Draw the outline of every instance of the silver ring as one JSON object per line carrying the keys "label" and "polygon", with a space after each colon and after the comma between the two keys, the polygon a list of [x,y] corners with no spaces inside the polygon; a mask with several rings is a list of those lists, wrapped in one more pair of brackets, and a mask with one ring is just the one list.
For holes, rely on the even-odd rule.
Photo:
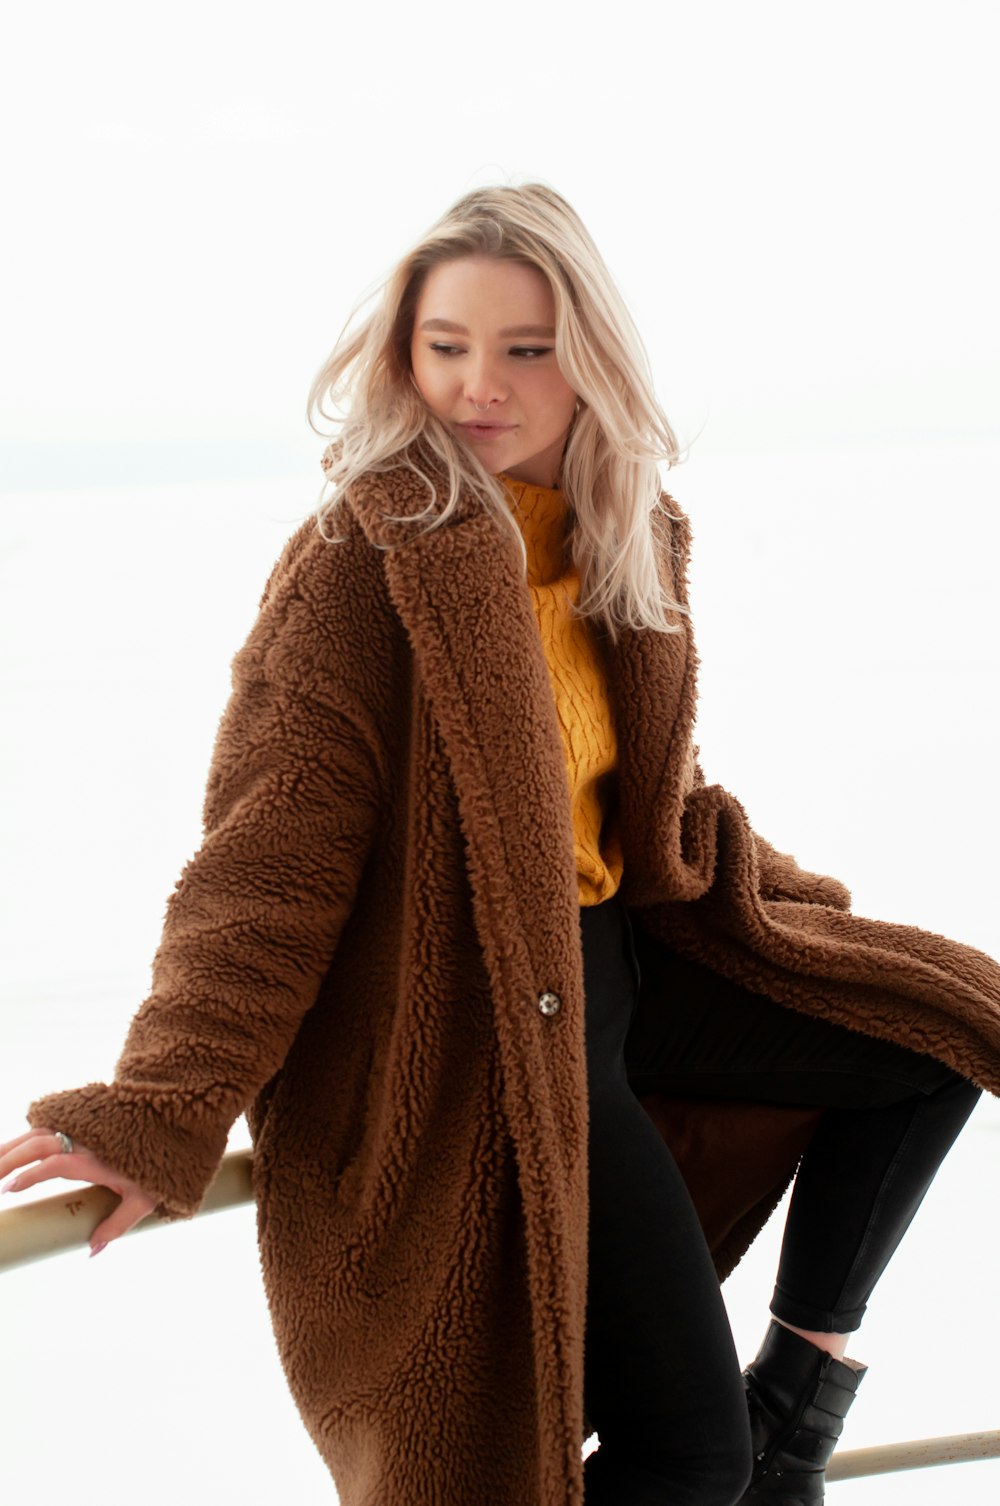
{"label": "silver ring", "polygon": [[65,1154],[71,1154],[74,1148],[72,1138],[62,1132],[56,1131],[55,1137],[59,1143],[61,1152]]}

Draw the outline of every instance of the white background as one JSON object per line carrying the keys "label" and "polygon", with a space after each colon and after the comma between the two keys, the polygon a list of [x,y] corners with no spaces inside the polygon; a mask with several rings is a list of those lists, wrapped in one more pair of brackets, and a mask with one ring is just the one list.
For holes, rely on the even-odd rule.
{"label": "white background", "polygon": [[[707,773],[738,793],[758,828],[805,864],[845,879],[860,912],[937,930],[997,955],[996,515],[1000,462],[994,150],[998,123],[986,4],[616,4],[603,15],[513,0],[498,14],[448,3],[423,12],[329,6],[48,4],[6,21],[0,84],[4,195],[0,452],[4,872],[0,1137],[19,1133],[31,1097],[107,1074],[147,983],[168,892],[199,840],[201,792],[230,669],[280,545],[319,498],[321,439],[305,425],[305,392],[355,303],[453,199],[476,184],[542,178],[568,197],[594,233],[646,339],[661,398],[691,453],[666,481],[694,521],[693,605],[703,663],[700,738]],[[139,1236],[88,1262],[85,1250],[4,1275],[0,1490],[24,1504],[212,1501],[217,1506],[333,1502],[333,1490],[285,1392],[260,1289],[250,1208]],[[853,1351],[872,1366],[848,1425],[848,1446],[997,1426],[993,1357],[1000,1318],[993,1259],[1000,1110],[992,1098],[978,1108],[879,1289]],[[995,1501],[1000,1462],[829,1487],[843,1506]],[[749,1360],[763,1331],[780,1229],[779,1214],[725,1288],[742,1357]]]}

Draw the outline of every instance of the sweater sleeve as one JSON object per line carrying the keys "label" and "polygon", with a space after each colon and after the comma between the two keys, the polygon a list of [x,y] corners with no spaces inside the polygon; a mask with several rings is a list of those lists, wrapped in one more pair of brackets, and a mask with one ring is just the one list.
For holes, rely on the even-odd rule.
{"label": "sweater sleeve", "polygon": [[[112,1080],[38,1098],[27,1111],[30,1124],[63,1130],[156,1198],[161,1217],[186,1217],[195,1212],[217,1169],[232,1122],[280,1066],[331,961],[372,841],[380,802],[378,753],[351,674],[338,667],[349,655],[318,616],[316,572],[333,568],[319,552],[338,547],[313,537],[307,524],[290,540],[268,582],[256,624],[233,660],[231,695],[217,730],[204,799],[203,839],[167,901],[164,929],[152,967],[152,988],[133,1020]],[[347,612],[351,587],[342,580],[337,615]]]}

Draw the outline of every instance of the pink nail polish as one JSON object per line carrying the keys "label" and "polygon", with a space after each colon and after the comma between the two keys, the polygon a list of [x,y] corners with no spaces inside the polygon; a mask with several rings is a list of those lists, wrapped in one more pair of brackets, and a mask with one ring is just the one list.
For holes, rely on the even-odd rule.
{"label": "pink nail polish", "polygon": [[14,1186],[20,1175],[20,1171],[15,1171],[7,1176],[0,1184],[0,1193],[17,1190]]}
{"label": "pink nail polish", "polygon": [[101,1253],[107,1246],[108,1241],[103,1241],[91,1246],[90,1253],[91,1258]]}

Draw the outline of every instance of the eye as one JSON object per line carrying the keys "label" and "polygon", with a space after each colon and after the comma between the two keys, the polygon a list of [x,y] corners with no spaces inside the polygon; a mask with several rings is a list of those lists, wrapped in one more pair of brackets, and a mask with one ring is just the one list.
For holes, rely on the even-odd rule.
{"label": "eye", "polygon": [[[536,360],[552,352],[555,347],[512,347],[510,353],[511,355],[529,362]],[[463,352],[457,347],[439,342],[432,342],[428,348],[447,359]]]}

